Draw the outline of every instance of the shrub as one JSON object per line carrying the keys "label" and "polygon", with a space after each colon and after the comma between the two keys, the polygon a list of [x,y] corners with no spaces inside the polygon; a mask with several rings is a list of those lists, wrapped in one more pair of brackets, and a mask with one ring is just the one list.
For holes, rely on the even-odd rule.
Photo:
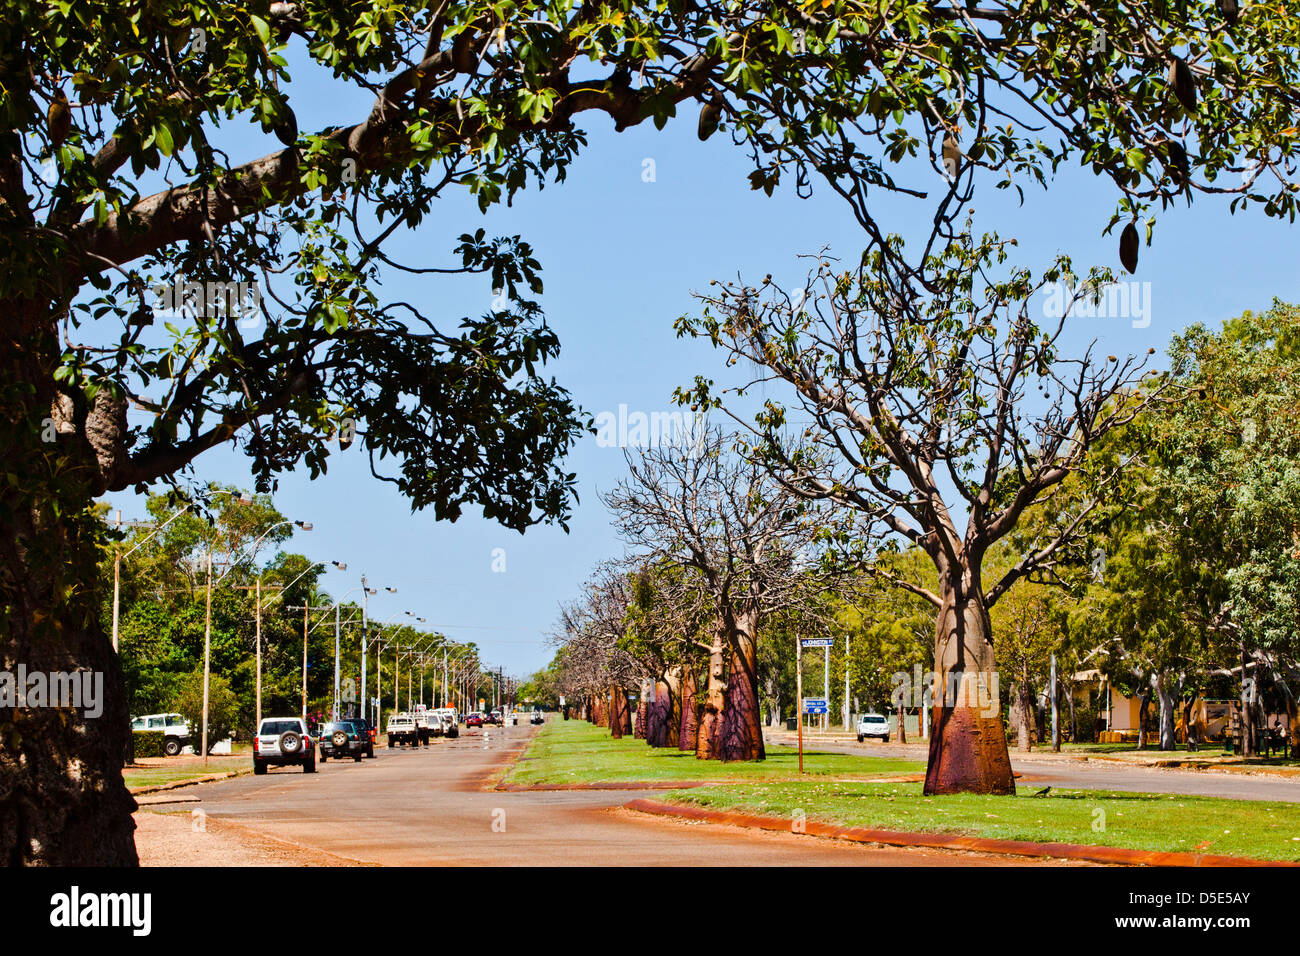
{"label": "shrub", "polygon": [[134,757],[139,758],[165,756],[164,748],[165,734],[161,731],[134,731]]}

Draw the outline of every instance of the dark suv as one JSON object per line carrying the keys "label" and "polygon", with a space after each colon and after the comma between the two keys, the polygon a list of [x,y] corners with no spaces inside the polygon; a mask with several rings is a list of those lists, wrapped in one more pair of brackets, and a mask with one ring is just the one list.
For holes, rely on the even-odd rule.
{"label": "dark suv", "polygon": [[374,747],[376,739],[376,729],[370,725],[368,720],[360,718],[347,718],[347,722],[349,722],[356,726],[360,734],[365,745],[365,756],[369,758],[374,758]]}
{"label": "dark suv", "polygon": [[361,761],[369,744],[361,729],[351,720],[331,722],[324,725],[319,736],[319,758],[322,763],[332,757],[339,759],[350,756],[356,763]]}

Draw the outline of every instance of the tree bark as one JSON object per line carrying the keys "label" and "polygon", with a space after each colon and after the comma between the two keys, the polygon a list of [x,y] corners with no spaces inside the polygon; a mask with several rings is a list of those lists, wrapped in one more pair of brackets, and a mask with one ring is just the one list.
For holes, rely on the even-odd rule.
{"label": "tree bark", "polygon": [[634,724],[634,739],[647,739],[647,721],[649,706],[646,701],[642,700],[638,702],[637,712]]}
{"label": "tree bark", "polygon": [[1168,683],[1163,674],[1156,674],[1153,678],[1153,686],[1159,702],[1159,750],[1164,751],[1171,751],[1176,750],[1175,726],[1177,713],[1176,700],[1168,688]]}
{"label": "tree bark", "polygon": [[6,302],[6,332],[0,345],[0,443],[11,480],[0,484],[0,642],[6,671],[37,674],[90,672],[92,682],[102,679],[99,716],[88,716],[86,707],[24,706],[0,709],[0,863],[7,865],[90,866],[137,866],[132,815],[136,806],[123,781],[121,770],[130,732],[124,685],[118,659],[99,621],[98,563],[101,527],[90,511],[93,499],[105,491],[99,457],[106,423],[95,419],[101,402],[88,409],[54,393],[53,374],[61,351],[49,307],[21,301]]}
{"label": "tree bark", "polygon": [[722,712],[725,706],[726,685],[724,667],[726,647],[725,630],[717,629],[710,651],[705,698],[700,718],[696,751],[697,760],[719,759],[718,738]]}
{"label": "tree bark", "polygon": [[1017,747],[1019,752],[1027,753],[1031,751],[1032,741],[1030,730],[1030,709],[1032,705],[1031,691],[1027,680],[1022,678],[1016,685],[1015,705],[1012,718],[1017,734]]}
{"label": "tree bark", "polygon": [[700,711],[696,697],[697,691],[694,667],[688,666],[683,670],[679,720],[678,747],[680,751],[697,751],[697,741],[700,722]]}
{"label": "tree bark", "polygon": [[622,688],[611,684],[608,700],[608,708],[609,716],[608,725],[612,738],[621,739],[624,734],[624,711],[626,707],[626,695]]}
{"label": "tree bark", "polygon": [[1138,750],[1146,750],[1148,714],[1151,692],[1149,689],[1144,689],[1139,696],[1139,711]]}
{"label": "tree bark", "polygon": [[666,736],[664,746],[671,747],[679,747],[682,715],[682,685],[683,669],[679,667],[670,668],[665,676],[664,683],[666,690],[668,702],[668,707],[664,717]]}
{"label": "tree bark", "polygon": [[657,748],[670,746],[669,740],[672,717],[671,691],[668,683],[662,680],[655,683],[654,698],[647,709],[647,724],[645,738],[649,746]]}
{"label": "tree bark", "polygon": [[944,587],[937,619],[935,648],[936,700],[932,710],[932,728],[924,795],[956,793],[1015,794],[1015,787],[999,703],[990,622],[978,582],[966,582],[964,597],[955,586]]}
{"label": "tree bark", "polygon": [[617,688],[618,694],[618,712],[620,720],[620,724],[621,736],[633,735],[632,710],[628,703],[626,689],[621,686]]}
{"label": "tree bark", "polygon": [[725,701],[720,728],[719,759],[726,761],[754,761],[766,759],[762,732],[757,671],[757,632],[758,615],[752,611],[738,615],[730,636],[730,673],[726,684]]}

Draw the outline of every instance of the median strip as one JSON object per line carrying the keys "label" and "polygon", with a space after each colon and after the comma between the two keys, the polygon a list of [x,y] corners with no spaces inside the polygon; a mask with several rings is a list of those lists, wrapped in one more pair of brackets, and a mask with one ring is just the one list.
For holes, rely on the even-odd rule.
{"label": "median strip", "polygon": [[797,832],[812,836],[881,845],[970,851],[1015,856],[1042,857],[1117,865],[1184,867],[1296,866],[1300,864],[1229,856],[1061,843],[994,839],[954,834],[922,833],[839,826],[806,820],[795,830],[789,818],[705,809],[639,798],[624,804],[624,809],[655,815],[776,832]]}

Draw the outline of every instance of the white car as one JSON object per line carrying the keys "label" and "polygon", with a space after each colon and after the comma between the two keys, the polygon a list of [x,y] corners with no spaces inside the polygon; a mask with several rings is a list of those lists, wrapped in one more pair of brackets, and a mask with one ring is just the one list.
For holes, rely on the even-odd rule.
{"label": "white car", "polygon": [[857,728],[857,739],[860,744],[866,737],[877,737],[887,744],[890,738],[890,726],[887,718],[883,715],[875,713],[869,713],[861,716]]}
{"label": "white car", "polygon": [[301,765],[305,773],[316,773],[316,748],[305,721],[299,717],[272,717],[263,719],[253,740],[253,757],[254,773],[260,775],[266,773],[269,766]]}

